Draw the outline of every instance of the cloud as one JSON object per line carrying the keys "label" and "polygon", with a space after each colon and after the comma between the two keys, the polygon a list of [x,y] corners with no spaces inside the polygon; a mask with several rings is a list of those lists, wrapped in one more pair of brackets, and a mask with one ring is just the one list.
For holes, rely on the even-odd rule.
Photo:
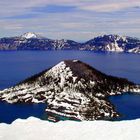
{"label": "cloud", "polygon": [[10,0],[3,0],[5,1],[0,1],[0,17],[6,17],[19,15],[22,14],[20,15],[26,14],[30,12],[32,12],[32,8],[39,7],[43,7],[49,5],[62,5],[60,4],[65,5],[70,4],[74,2],[74,0],[66,0],[68,1],[64,0],[25,0],[21,1],[17,0],[13,0],[9,1]]}
{"label": "cloud", "polygon": [[89,11],[104,12],[110,12],[123,10],[128,8],[139,7],[140,5],[140,1],[138,0],[132,0],[134,1],[130,0],[114,1],[109,1],[109,0],[104,3],[97,3],[99,4],[92,3],[85,5],[81,5],[80,4],[79,9]]}
{"label": "cloud", "polygon": [[[89,0],[86,1],[82,0],[26,0],[22,1],[16,0],[6,0],[2,1],[2,0],[0,2],[0,18],[17,16],[19,15],[30,14],[30,15],[34,14],[38,14],[39,10],[38,12],[37,9],[39,9],[43,10],[43,9],[45,6],[45,10],[43,12],[54,12],[54,8],[58,8],[58,11],[56,12],[60,12],[64,11],[60,9],[64,9],[67,10],[68,8],[75,7],[75,9],[74,9],[70,9],[73,10],[77,9],[78,10],[90,11],[103,12],[108,12],[117,11],[133,7],[139,7],[140,5],[140,0],[112,0],[93,0],[95,1]],[[34,10],[35,8],[37,10],[36,11]],[[52,6],[51,8],[48,6]],[[48,8],[48,11],[47,10]]]}
{"label": "cloud", "polygon": [[140,0],[124,0],[82,0],[26,0],[22,1],[16,0],[3,0],[5,1],[0,0],[0,37],[7,36],[11,36],[20,35],[24,33],[29,31],[34,32],[40,32],[45,36],[49,38],[67,38],[75,40],[87,40],[95,36],[102,34],[122,34],[136,36],[140,36],[140,22],[139,18],[140,8],[137,6],[140,6]]}

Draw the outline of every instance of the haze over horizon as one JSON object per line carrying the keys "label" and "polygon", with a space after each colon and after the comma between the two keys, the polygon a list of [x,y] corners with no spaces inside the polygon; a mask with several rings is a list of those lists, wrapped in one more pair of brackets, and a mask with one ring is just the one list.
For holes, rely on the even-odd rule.
{"label": "haze over horizon", "polygon": [[48,38],[57,39],[71,39],[77,41],[84,41],[92,38],[99,35],[106,34],[116,34],[130,36],[140,38],[140,21],[139,17],[140,9],[140,0],[98,0],[50,0],[26,0],[22,1],[14,0],[10,1],[6,0],[4,1],[0,1],[0,37],[17,36],[21,35],[26,32],[34,32],[39,34]]}

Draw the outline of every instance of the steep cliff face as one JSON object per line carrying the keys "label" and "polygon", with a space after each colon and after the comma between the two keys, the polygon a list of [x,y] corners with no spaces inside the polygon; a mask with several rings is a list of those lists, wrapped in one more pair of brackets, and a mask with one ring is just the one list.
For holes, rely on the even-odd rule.
{"label": "steep cliff face", "polygon": [[47,103],[46,112],[53,117],[58,115],[63,116],[74,119],[81,120],[88,120],[103,119],[117,117],[118,115],[113,106],[106,98],[111,95],[121,94],[122,92],[135,91],[135,92],[139,91],[139,86],[137,86],[133,83],[128,81],[128,80],[107,75],[78,60],[67,60],[61,62],[53,67],[40,73],[29,78],[20,83],[14,87],[0,91],[0,99],[12,103],[42,102]]}

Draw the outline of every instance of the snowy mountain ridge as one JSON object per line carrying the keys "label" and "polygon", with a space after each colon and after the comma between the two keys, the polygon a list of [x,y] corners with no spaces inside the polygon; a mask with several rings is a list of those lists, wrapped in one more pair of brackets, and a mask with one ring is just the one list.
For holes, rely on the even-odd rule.
{"label": "snowy mountain ridge", "polygon": [[64,39],[58,40],[49,39],[41,36],[35,33],[29,32],[26,33],[18,37],[14,37],[2,38],[0,40],[0,50],[87,50],[95,52],[116,52],[134,53],[140,53],[140,41],[139,39],[125,36],[113,35],[104,35],[96,37],[88,41],[83,43],[79,43],[72,40],[68,40]]}
{"label": "snowy mountain ridge", "polygon": [[118,116],[118,115],[113,106],[107,99],[108,96],[120,94],[123,92],[127,92],[131,91],[140,92],[140,87],[129,81],[125,79],[109,76],[78,60],[66,60],[61,62],[53,67],[40,73],[29,78],[23,81],[14,87],[0,91],[0,99],[6,101],[10,103],[29,103],[33,102],[34,103],[43,102],[47,104],[46,112],[52,117],[53,116],[55,121],[60,119],[56,116],[64,116],[72,119],[81,120],[107,119],[113,118]]}
{"label": "snowy mountain ridge", "polygon": [[[137,48],[139,49],[140,44],[140,40],[139,39],[125,36],[113,35],[102,35],[104,36],[99,36],[92,39],[84,43],[83,46],[82,50],[86,50],[88,47],[88,50],[90,50],[98,52],[98,51],[105,52],[122,52],[135,53],[139,53],[139,51],[136,51],[138,52],[132,50],[132,49]],[[130,50],[132,51],[129,51]]]}

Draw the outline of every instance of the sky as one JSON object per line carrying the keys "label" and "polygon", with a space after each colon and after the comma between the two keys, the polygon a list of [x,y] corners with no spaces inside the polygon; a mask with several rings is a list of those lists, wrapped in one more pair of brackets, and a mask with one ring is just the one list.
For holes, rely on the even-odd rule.
{"label": "sky", "polygon": [[19,36],[26,32],[34,32],[39,34],[48,38],[57,39],[71,39],[77,41],[85,41],[99,35],[108,34],[116,34],[130,36],[140,38],[140,0],[0,0],[0,37]]}

